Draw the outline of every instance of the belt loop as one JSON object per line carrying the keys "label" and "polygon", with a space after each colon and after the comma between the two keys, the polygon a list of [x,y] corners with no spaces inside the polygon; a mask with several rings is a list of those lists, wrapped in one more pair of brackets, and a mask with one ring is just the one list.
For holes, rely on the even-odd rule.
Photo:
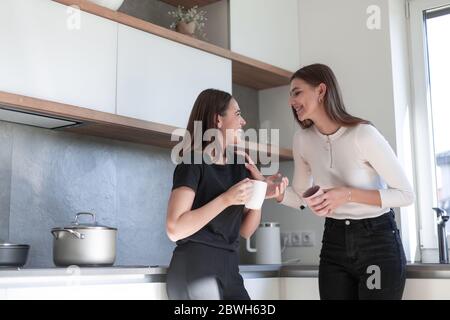
{"label": "belt loop", "polygon": [[391,210],[387,213],[385,214],[387,215],[392,229],[394,230],[396,229],[396,225],[394,212],[392,208],[389,209]]}

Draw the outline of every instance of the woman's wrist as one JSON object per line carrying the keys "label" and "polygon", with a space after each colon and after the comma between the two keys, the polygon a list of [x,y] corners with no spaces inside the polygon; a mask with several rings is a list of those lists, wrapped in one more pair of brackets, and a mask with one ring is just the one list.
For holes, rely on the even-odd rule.
{"label": "woman's wrist", "polygon": [[221,201],[225,207],[229,207],[231,204],[229,198],[227,194],[227,192],[222,193],[219,197],[221,200]]}

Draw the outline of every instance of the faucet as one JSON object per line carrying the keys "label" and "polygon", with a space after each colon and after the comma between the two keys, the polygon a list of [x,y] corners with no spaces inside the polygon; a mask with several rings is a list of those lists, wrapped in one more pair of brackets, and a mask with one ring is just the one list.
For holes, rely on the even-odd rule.
{"label": "faucet", "polygon": [[438,220],[437,221],[438,236],[439,256],[439,263],[442,263],[449,264],[448,247],[446,229],[446,223],[449,219],[450,218],[448,214],[444,209],[438,208],[433,208],[436,212]]}

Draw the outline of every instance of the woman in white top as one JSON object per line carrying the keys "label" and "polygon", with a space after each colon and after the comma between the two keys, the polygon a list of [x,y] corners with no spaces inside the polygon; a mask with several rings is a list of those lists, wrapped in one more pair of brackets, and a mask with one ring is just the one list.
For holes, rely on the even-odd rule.
{"label": "woman in white top", "polygon": [[321,299],[401,299],[405,282],[405,269],[406,261],[398,229],[395,222],[392,208],[410,205],[414,200],[414,192],[404,172],[388,142],[370,122],[353,116],[346,112],[339,87],[335,76],[329,67],[321,64],[314,64],[302,68],[293,74],[291,81],[289,102],[295,117],[301,127],[296,133],[293,140],[293,150],[295,169],[292,186],[277,198],[278,202],[296,208],[303,208],[307,205],[302,197],[304,191],[313,185],[318,185],[326,192],[310,201],[310,209],[317,215],[325,218],[325,227],[320,258],[319,277],[319,286]]}

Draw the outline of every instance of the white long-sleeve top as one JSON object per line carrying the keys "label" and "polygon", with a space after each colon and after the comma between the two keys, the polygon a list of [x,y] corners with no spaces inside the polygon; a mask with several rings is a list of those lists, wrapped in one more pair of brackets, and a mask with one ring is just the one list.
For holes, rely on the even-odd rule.
{"label": "white long-sleeve top", "polygon": [[299,129],[295,134],[293,140],[293,152],[295,168],[292,185],[286,189],[282,204],[296,208],[307,205],[301,197],[304,191],[314,184],[326,189],[338,187],[350,187],[369,190],[379,190],[381,198],[381,207],[358,203],[347,203],[337,208],[331,217],[338,219],[362,219],[376,217],[388,212],[390,208],[411,205],[414,200],[414,192],[397,158],[389,144],[376,128],[368,124],[360,124],[353,127],[342,127],[332,135],[323,135],[314,125],[306,129]]}

